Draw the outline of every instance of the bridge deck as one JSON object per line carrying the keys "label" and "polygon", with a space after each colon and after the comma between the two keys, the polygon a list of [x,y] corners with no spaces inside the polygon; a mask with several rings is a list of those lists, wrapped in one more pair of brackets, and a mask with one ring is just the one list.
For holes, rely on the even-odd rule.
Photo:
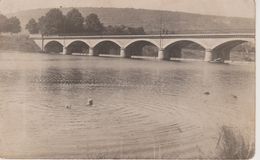
{"label": "bridge deck", "polygon": [[41,38],[48,39],[112,39],[110,38],[117,39],[125,39],[142,38],[146,38],[155,39],[164,38],[166,39],[171,38],[175,39],[173,38],[227,38],[231,37],[233,38],[237,37],[242,38],[255,38],[255,33],[231,33],[227,34],[172,34],[154,35],[106,35],[88,36],[61,36],[57,35],[51,36],[43,36],[43,37],[40,35],[31,35],[30,38],[35,39],[43,39]]}

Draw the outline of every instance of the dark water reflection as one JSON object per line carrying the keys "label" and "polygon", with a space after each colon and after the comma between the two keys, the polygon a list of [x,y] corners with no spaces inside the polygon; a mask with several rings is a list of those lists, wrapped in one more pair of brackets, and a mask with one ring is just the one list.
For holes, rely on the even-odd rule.
{"label": "dark water reflection", "polygon": [[[0,128],[1,134],[0,148],[2,157],[11,158],[197,158],[203,158],[214,157],[216,144],[218,137],[219,127],[225,124],[240,129],[249,140],[254,141],[254,90],[255,86],[254,71],[254,64],[240,64],[220,65],[197,62],[161,62],[144,60],[140,61],[116,58],[86,57],[17,53],[0,53],[0,106],[1,124]],[[94,107],[87,106],[89,97],[94,100]],[[68,105],[72,105],[71,109],[66,109]],[[203,93],[209,91],[209,96]]]}

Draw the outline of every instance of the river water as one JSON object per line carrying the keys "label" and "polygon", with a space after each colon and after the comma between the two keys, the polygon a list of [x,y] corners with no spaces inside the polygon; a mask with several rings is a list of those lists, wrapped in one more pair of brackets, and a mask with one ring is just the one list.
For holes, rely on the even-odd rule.
{"label": "river water", "polygon": [[[255,96],[255,71],[254,64],[233,64],[225,65],[185,61],[181,62],[95,57],[60,55],[54,55],[26,53],[15,53],[1,52],[0,57],[0,138],[0,156],[7,158],[197,158],[207,158],[215,156],[217,143],[221,126],[225,125],[240,131],[250,141],[254,142]],[[94,102],[93,106],[87,106],[90,97]]]}

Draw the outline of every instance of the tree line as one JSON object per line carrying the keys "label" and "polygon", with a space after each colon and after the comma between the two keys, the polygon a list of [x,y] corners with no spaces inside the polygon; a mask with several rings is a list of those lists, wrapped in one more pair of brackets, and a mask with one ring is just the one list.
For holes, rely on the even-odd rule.
{"label": "tree line", "polygon": [[5,16],[1,14],[0,15],[0,33],[19,33],[21,30],[20,20],[16,17],[12,17],[8,18]]}
{"label": "tree line", "polygon": [[84,18],[78,9],[72,8],[65,16],[60,9],[52,9],[47,12],[45,16],[40,17],[37,22],[35,19],[30,19],[26,26],[26,28],[30,34],[37,34],[39,33],[43,35],[132,35],[140,35],[145,34],[143,27],[128,27],[123,25],[119,25],[111,26],[113,25],[106,26],[102,23],[97,15],[93,13],[90,14]]}

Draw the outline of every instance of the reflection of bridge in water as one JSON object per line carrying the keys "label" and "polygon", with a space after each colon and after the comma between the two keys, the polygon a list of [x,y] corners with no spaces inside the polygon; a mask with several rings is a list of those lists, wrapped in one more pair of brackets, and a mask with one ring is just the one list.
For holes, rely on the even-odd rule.
{"label": "reflection of bridge in water", "polygon": [[151,48],[147,48],[147,50],[156,53],[155,56],[159,59],[164,60],[168,60],[173,57],[177,58],[181,58],[181,53],[183,48],[190,45],[196,46],[199,50],[203,51],[204,61],[210,61],[217,58],[222,58],[226,60],[230,60],[230,53],[233,48],[241,44],[246,42],[255,43],[255,33],[235,33],[233,34],[184,34],[162,35],[117,35],[109,36],[105,35],[99,36],[45,36],[43,37],[39,36],[31,37],[41,49],[42,51],[47,52],[60,52],[64,54],[71,54],[74,52],[78,52],[85,53],[88,55],[97,56],[101,54],[112,54],[110,52],[117,55],[121,57],[125,57],[138,56],[138,52],[141,52],[145,46],[154,46]]}

